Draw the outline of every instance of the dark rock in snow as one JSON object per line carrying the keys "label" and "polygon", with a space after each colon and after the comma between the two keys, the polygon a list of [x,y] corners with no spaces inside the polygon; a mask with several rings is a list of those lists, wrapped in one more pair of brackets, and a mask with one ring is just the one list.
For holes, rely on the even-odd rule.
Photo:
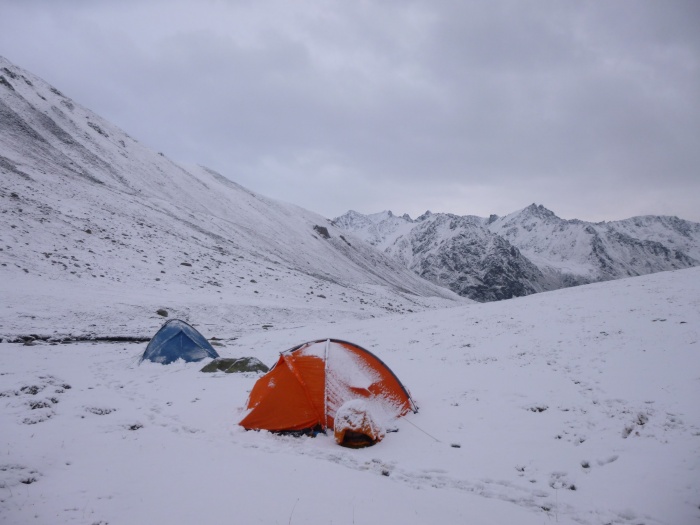
{"label": "dark rock in snow", "polygon": [[313,228],[315,231],[325,239],[329,239],[330,235],[328,229],[325,227],[317,225],[316,224]]}
{"label": "dark rock in snow", "polygon": [[222,357],[213,360],[201,369],[201,372],[211,373],[212,372],[222,371],[228,373],[257,372],[267,373],[269,369],[266,365],[256,358],[252,357],[234,358],[220,358]]}

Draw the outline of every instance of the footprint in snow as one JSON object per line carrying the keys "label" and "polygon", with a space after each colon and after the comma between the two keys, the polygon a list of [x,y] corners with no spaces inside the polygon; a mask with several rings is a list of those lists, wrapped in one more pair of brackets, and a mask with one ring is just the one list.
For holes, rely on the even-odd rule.
{"label": "footprint in snow", "polygon": [[617,455],[612,455],[605,459],[601,459],[597,460],[597,464],[600,466],[604,466],[605,465],[616,461],[620,457]]}
{"label": "footprint in snow", "polygon": [[41,475],[38,471],[22,465],[14,464],[0,464],[0,490],[5,488],[9,489],[20,484],[29,485],[37,482]]}

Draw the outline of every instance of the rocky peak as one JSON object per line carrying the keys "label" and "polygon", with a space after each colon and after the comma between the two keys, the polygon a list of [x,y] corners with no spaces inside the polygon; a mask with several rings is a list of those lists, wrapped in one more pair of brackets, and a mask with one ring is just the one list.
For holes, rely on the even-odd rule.
{"label": "rocky peak", "polygon": [[529,206],[523,210],[523,214],[543,219],[558,218],[552,211],[546,208],[542,205],[538,205],[534,203]]}

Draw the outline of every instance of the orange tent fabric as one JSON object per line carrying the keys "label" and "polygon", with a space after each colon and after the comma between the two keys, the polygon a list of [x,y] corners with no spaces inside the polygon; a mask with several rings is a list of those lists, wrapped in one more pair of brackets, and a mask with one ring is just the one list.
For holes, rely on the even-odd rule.
{"label": "orange tent fabric", "polygon": [[353,399],[373,400],[386,414],[396,417],[418,409],[408,392],[391,370],[374,354],[352,343],[333,339],[306,342],[282,353],[276,365],[264,376],[256,382],[250,394],[247,406],[248,414],[238,423],[246,429],[263,429],[273,431],[299,431],[317,428],[324,430],[334,427],[335,413],[345,403]]}

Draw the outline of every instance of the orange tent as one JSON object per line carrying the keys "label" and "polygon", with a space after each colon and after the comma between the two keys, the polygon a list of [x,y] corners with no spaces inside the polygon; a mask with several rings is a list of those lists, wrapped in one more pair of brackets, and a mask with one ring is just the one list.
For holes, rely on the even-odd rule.
{"label": "orange tent", "polygon": [[372,402],[376,409],[388,417],[397,417],[418,409],[408,392],[391,370],[374,354],[352,343],[333,339],[308,342],[281,353],[279,360],[269,372],[255,383],[249,397],[247,406],[248,414],[238,423],[246,429],[263,429],[273,431],[298,431],[333,428],[336,412],[346,402],[355,399],[364,399]]}

